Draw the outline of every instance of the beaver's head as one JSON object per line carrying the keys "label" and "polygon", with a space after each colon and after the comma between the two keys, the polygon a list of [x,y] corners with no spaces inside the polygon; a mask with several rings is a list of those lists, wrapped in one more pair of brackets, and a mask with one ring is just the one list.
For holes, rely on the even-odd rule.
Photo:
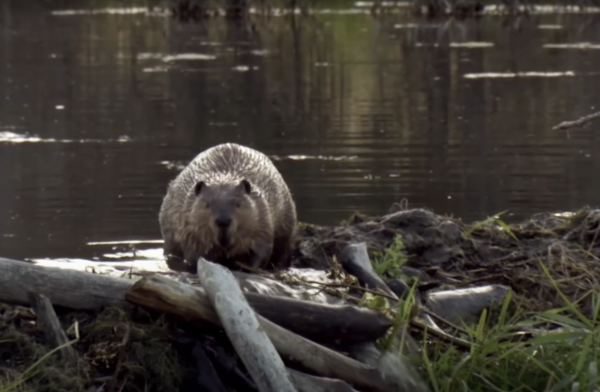
{"label": "beaver's head", "polygon": [[194,193],[196,197],[194,204],[194,209],[197,216],[201,222],[205,223],[213,235],[213,240],[221,246],[226,247],[230,246],[236,234],[241,227],[255,225],[258,221],[257,213],[253,199],[253,188],[250,182],[246,178],[237,182],[209,184],[203,181],[198,181],[194,188]]}

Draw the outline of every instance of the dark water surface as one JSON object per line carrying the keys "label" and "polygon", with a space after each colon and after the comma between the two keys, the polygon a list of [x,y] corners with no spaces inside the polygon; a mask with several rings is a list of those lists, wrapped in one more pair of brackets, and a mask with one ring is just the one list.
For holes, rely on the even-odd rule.
{"label": "dark water surface", "polygon": [[[178,168],[203,149],[221,142],[233,141],[252,146],[272,156],[295,194],[301,221],[333,225],[356,211],[375,214],[385,213],[392,203],[407,199],[410,207],[424,207],[472,221],[507,209],[515,220],[536,212],[570,210],[599,203],[600,186],[596,176],[600,169],[600,122],[568,134],[550,129],[557,123],[592,113],[600,103],[600,26],[591,15],[545,15],[509,21],[495,16],[462,22],[430,22],[400,15],[375,18],[365,13],[323,14],[302,21],[281,17],[238,24],[217,19],[201,24],[184,24],[162,15],[132,14],[52,14],[52,10],[72,10],[79,5],[52,7],[47,1],[12,1],[0,4],[0,178],[0,256],[20,258],[91,257],[99,255],[89,241],[159,240],[158,212],[168,181],[176,175]],[[594,45],[585,50],[551,45],[586,43]],[[527,71],[539,74],[514,76]]]}

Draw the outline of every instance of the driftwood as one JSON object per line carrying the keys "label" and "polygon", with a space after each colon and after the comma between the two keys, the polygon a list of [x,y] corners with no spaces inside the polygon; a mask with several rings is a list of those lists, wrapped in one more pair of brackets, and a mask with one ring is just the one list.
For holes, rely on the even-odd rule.
{"label": "driftwood", "polygon": [[[428,293],[424,296],[420,296],[416,299],[420,305],[424,303],[436,315],[448,322],[456,324],[477,322],[483,309],[498,301],[502,301],[510,288],[503,285],[488,285],[484,286],[441,291]],[[349,244],[342,253],[340,258],[342,265],[347,272],[356,277],[361,285],[369,288],[378,290],[391,299],[407,295],[410,290],[406,284],[400,280],[392,281],[396,286],[394,291],[382,280],[377,276],[372,268],[365,242]],[[419,315],[424,318],[428,325],[443,333],[426,312]],[[443,337],[437,333],[437,337]],[[413,321],[413,325],[418,324]],[[456,339],[451,339],[456,343]]]}
{"label": "driftwood", "polygon": [[[428,390],[397,357],[389,354],[371,358],[363,354],[355,355],[353,359],[308,339],[354,345],[358,347],[368,347],[389,329],[391,321],[377,311],[345,305],[329,305],[294,299],[254,293],[243,293],[236,280],[223,284],[214,283],[214,289],[235,287],[239,289],[238,298],[244,298],[254,311],[246,314],[256,313],[254,327],[260,326],[287,367],[278,366],[286,371],[288,383],[294,385],[299,392],[312,389],[349,391],[353,388],[363,391],[385,392],[390,391],[423,391]],[[204,288],[191,286],[157,274],[146,277],[135,283],[130,279],[111,277],[67,269],[47,267],[19,261],[0,258],[0,302],[28,306],[31,300],[27,289],[34,286],[39,294],[45,295],[54,306],[83,310],[95,310],[108,306],[130,309],[137,305],[173,316],[194,325],[224,326],[213,305],[222,309],[217,300],[218,295],[211,300]],[[369,261],[365,243],[352,244],[344,250],[342,259],[347,267],[360,276],[359,281],[381,292],[395,302],[400,299],[374,272]],[[445,301],[451,302],[455,296],[432,295],[424,304],[442,306]],[[213,384],[211,389],[220,390],[213,373],[205,385]],[[201,276],[204,286],[212,284]],[[312,374],[293,372],[292,368]],[[263,390],[284,390],[280,388],[267,388]],[[253,366],[246,364],[248,371]],[[269,369],[268,365],[259,369]],[[327,333],[327,337],[318,337]],[[203,361],[200,354],[198,361]]]}
{"label": "driftwood", "polygon": [[71,345],[66,345],[69,341],[61,325],[50,301],[46,296],[29,291],[28,294],[32,308],[36,314],[38,327],[43,333],[45,337],[53,348],[64,346],[59,350],[59,354],[64,361],[70,366],[76,367],[78,364],[78,355]]}
{"label": "driftwood", "polygon": [[[136,283],[128,279],[104,276],[85,272],[41,266],[16,260],[0,259],[0,302],[18,305],[29,306],[27,287],[36,287],[37,292],[48,297],[54,306],[85,310],[97,310],[106,306],[115,306],[123,308],[132,308],[132,303],[175,316],[181,316],[192,324],[203,325],[208,321],[215,325],[220,325],[219,320],[203,289],[184,284],[157,274],[142,279]],[[378,370],[354,360],[293,333],[257,314],[258,320],[284,361],[308,370],[321,376],[340,379],[362,390],[380,392],[414,390],[399,374],[396,378],[384,379]]]}
{"label": "driftwood", "polygon": [[[377,290],[389,298],[393,307],[399,299],[406,299],[411,289],[402,281],[397,281],[397,286],[400,285],[401,298],[399,298],[393,290],[375,273],[370,260],[365,241],[348,245],[342,252],[340,257],[342,266],[346,272],[356,277],[360,284],[365,287]],[[427,325],[440,331],[442,331],[431,318],[428,314],[421,314]],[[416,304],[420,306],[422,302],[421,296],[419,292],[415,290],[414,297]]]}
{"label": "driftwood", "polygon": [[[396,295],[378,275],[374,273],[367,251],[367,248],[365,242],[350,244],[346,246],[340,255],[340,262],[345,271],[357,278],[361,286],[374,290],[378,290],[390,297],[396,297]],[[405,295],[410,292],[410,288],[405,284]]]}
{"label": "driftwood", "polygon": [[[176,340],[187,347],[192,346],[191,353],[197,364],[198,373],[197,378],[198,385],[202,386],[207,390],[213,392],[225,392],[226,390],[221,380],[222,377],[227,380],[227,385],[236,390],[256,390],[253,381],[241,372],[236,360],[225,352],[222,346],[216,346],[209,344],[203,339],[195,339],[187,337],[180,338]],[[331,378],[321,377],[311,375],[286,367],[287,372],[298,392],[358,392],[344,381]],[[216,371],[217,367],[223,375],[219,377]]]}
{"label": "driftwood", "polygon": [[122,278],[109,277],[78,271],[41,266],[26,262],[0,258],[0,302],[24,306],[31,306],[27,291],[31,288],[35,288],[36,292],[47,297],[54,306],[61,306],[76,310],[94,310],[109,306],[114,306],[126,309],[133,308],[125,299],[124,295],[134,282],[130,280]]}
{"label": "driftwood", "polygon": [[479,316],[484,308],[488,307],[492,304],[503,300],[510,288],[507,286],[495,284],[491,285],[469,288],[441,291],[429,293],[427,297],[427,305],[435,314],[452,323],[459,325],[463,323],[470,324],[477,323]]}
{"label": "driftwood", "polygon": [[[37,292],[46,295],[53,305],[78,310],[96,310],[110,305],[126,309],[132,308],[131,304],[125,300],[125,294],[135,281],[129,279],[112,277],[85,272],[37,265],[27,262],[0,258],[0,301],[16,305],[29,306],[30,301],[27,295],[28,288],[36,287]],[[383,336],[391,325],[391,321],[379,312],[349,305],[332,305],[315,303],[289,298],[269,296],[256,293],[244,293],[245,297],[256,312],[283,327],[317,342],[336,342],[342,344],[373,341]]]}
{"label": "driftwood", "polygon": [[[322,376],[340,379],[364,391],[383,392],[388,392],[416,391],[411,380],[406,380],[399,374],[394,377],[384,378],[376,368],[363,364],[293,333],[273,323],[260,315],[256,315],[257,319],[284,361],[303,368]],[[218,317],[202,288],[198,288],[158,275],[154,275],[140,279],[126,294],[126,299],[137,305],[157,312],[169,314],[192,324],[203,325],[207,322],[217,325],[221,325]]]}
{"label": "driftwood", "polygon": [[[380,279],[371,266],[367,250],[366,243],[362,242],[348,245],[342,253],[342,264],[345,270],[356,277],[362,285],[368,285],[375,288],[389,299],[393,306],[399,300],[394,291],[390,289],[384,281]],[[412,318],[410,321],[411,326],[424,330],[428,328],[428,332],[436,336],[445,340],[467,348],[471,347],[470,343],[455,337],[447,333],[438,326],[427,312],[423,312],[421,304],[422,300],[416,291],[415,296],[419,312],[418,314],[423,321]],[[402,291],[406,295],[409,291]]]}
{"label": "driftwood", "polygon": [[244,293],[247,299],[253,309],[262,316],[291,331],[320,343],[330,343],[334,342],[342,344],[374,341],[383,336],[392,325],[392,321],[380,312],[370,309],[347,305],[336,305],[320,304],[292,298],[267,296],[253,293]]}
{"label": "driftwood", "polygon": [[261,328],[254,312],[251,308],[230,271],[222,266],[200,258],[197,265],[198,276],[210,302],[215,310],[221,324],[253,380],[261,392],[297,392],[285,371],[285,366],[272,343]]}

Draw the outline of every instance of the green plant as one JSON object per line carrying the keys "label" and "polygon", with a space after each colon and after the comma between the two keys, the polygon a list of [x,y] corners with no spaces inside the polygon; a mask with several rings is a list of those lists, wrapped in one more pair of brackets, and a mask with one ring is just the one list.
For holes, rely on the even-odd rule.
{"label": "green plant", "polygon": [[406,263],[407,258],[404,252],[405,247],[402,235],[398,234],[388,249],[384,252],[374,252],[373,267],[376,273],[380,276],[388,275],[393,278],[401,277],[401,272],[400,267]]}
{"label": "green plant", "polygon": [[499,219],[500,215],[501,215],[507,212],[505,211],[499,213],[489,217],[484,220],[475,223],[464,233],[463,237],[466,239],[470,237],[473,232],[479,228],[485,227],[491,224],[497,224],[507,233],[513,238],[518,241],[518,239],[509,227],[505,222]]}
{"label": "green plant", "polygon": [[35,362],[19,375],[17,379],[4,385],[0,385],[0,392],[12,392],[18,390],[19,387],[23,385],[23,383],[30,379],[34,377],[38,374],[38,366],[57,352],[62,349],[77,343],[80,339],[78,325],[77,321],[70,329],[73,328],[76,336],[76,338],[66,343],[51,350],[46,353],[39,359]]}

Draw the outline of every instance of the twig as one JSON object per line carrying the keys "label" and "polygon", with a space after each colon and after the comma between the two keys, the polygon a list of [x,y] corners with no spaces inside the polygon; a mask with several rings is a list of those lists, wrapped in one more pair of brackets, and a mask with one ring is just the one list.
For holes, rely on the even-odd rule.
{"label": "twig", "polygon": [[[420,329],[424,331],[427,327],[427,331],[439,338],[458,345],[464,348],[470,349],[472,345],[470,342],[453,336],[445,332],[445,331],[432,328],[416,320],[411,320],[410,322],[412,326]],[[305,283],[311,283],[331,287],[352,288],[383,297],[392,300],[397,301],[398,299],[376,290],[372,290],[358,286],[353,286],[342,284],[330,283],[326,283],[315,281],[304,280]],[[466,331],[428,310],[421,307],[419,309],[430,315],[435,315],[436,318],[457,330],[457,331],[466,333]]]}
{"label": "twig", "polygon": [[120,392],[123,388],[123,384],[117,391],[116,388],[117,388],[118,374],[121,368],[123,360],[125,354],[125,350],[129,342],[131,329],[130,324],[126,324],[126,330],[123,338],[120,344],[118,357],[116,366],[115,367],[115,371],[109,386],[108,391],[112,392],[116,391]]}
{"label": "twig", "polygon": [[67,362],[70,366],[75,367],[78,365],[78,354],[71,346],[66,344],[69,342],[65,332],[62,328],[59,320],[55,312],[52,304],[47,296],[28,290],[27,294],[37,318],[37,323],[39,328],[53,348],[62,347],[59,354],[63,360]]}
{"label": "twig", "polygon": [[433,312],[429,310],[422,307],[420,307],[420,310],[425,313],[432,317],[434,319],[442,323],[443,323],[459,332],[466,334],[469,334],[464,329],[454,324]]}
{"label": "twig", "polygon": [[591,254],[591,251],[594,246],[596,242],[596,240],[600,231],[600,225],[598,225],[593,238],[589,246],[584,258],[584,262],[587,261],[587,257]]}
{"label": "twig", "polygon": [[410,325],[421,330],[426,333],[430,333],[440,339],[448,342],[467,349],[471,349],[474,344],[470,342],[453,336],[440,329],[440,330],[433,328],[418,320],[410,320]]}
{"label": "twig", "polygon": [[359,286],[352,285],[340,283],[330,283],[308,280],[302,279],[302,282],[308,284],[317,284],[325,287],[336,288],[340,288],[355,289],[364,292],[383,297],[394,301],[398,301],[398,298],[393,297],[383,292],[378,289],[373,290]]}
{"label": "twig", "polygon": [[573,121],[564,121],[557,125],[552,128],[552,130],[563,130],[572,128],[577,127],[582,127],[589,122],[598,118],[600,118],[600,111],[592,114],[585,116]]}

